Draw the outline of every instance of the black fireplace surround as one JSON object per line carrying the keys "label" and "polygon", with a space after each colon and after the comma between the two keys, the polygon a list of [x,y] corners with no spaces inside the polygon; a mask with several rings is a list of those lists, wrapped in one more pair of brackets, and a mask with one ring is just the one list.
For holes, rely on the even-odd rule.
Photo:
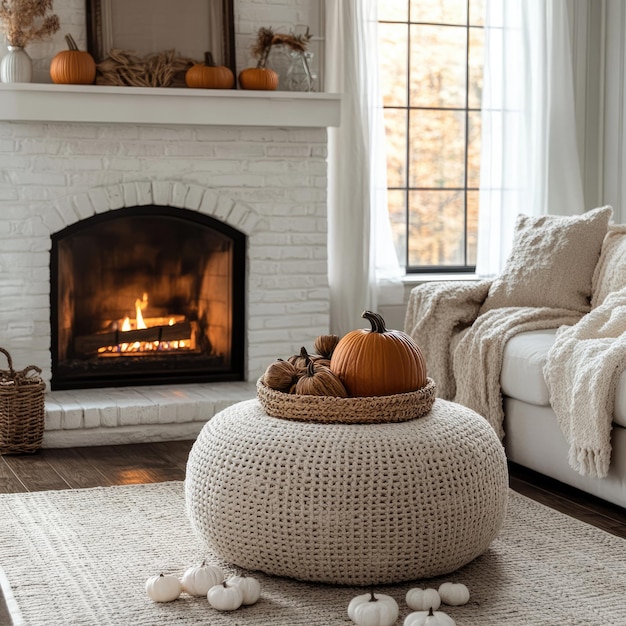
{"label": "black fireplace surround", "polygon": [[52,236],[51,265],[51,319],[52,389],[68,389],[243,380],[245,323],[246,235],[213,217],[188,210],[171,207],[150,205],[121,209],[93,216],[70,226]]}

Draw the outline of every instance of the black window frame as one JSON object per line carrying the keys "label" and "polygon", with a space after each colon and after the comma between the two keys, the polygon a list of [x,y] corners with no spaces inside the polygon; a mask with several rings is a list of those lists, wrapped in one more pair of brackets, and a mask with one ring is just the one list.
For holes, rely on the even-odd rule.
{"label": "black window frame", "polygon": [[[468,192],[479,192],[479,187],[468,187],[469,170],[468,166],[470,135],[470,114],[480,112],[482,108],[470,107],[470,29],[484,30],[484,26],[470,23],[471,0],[466,0],[466,17],[465,24],[411,20],[411,0],[407,0],[407,20],[392,20],[378,19],[379,24],[405,24],[407,28],[407,65],[406,102],[405,106],[395,105],[383,105],[384,110],[397,110],[406,112],[406,150],[405,159],[407,171],[404,186],[387,186],[388,191],[404,192],[405,222],[405,274],[474,273],[477,266],[468,264],[469,251],[468,222]],[[466,29],[465,70],[466,81],[464,107],[411,106],[411,27],[415,25],[460,28]],[[410,119],[410,112],[419,110],[436,111],[458,111],[463,113],[465,118],[464,159],[464,187],[430,187],[410,186],[410,177],[409,173],[411,144]],[[464,253],[465,265],[409,265],[410,227],[410,217],[409,194],[413,191],[440,191],[463,192],[464,242]]]}

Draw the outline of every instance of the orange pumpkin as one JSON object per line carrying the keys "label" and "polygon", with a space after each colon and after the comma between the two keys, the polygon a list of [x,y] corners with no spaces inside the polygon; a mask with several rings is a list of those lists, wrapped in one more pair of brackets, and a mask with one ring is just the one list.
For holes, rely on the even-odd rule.
{"label": "orange pumpkin", "polygon": [[79,50],[71,34],[66,34],[65,39],[68,46],[68,50],[61,51],[52,59],[50,67],[50,75],[53,82],[57,84],[90,84],[94,83],[96,76],[96,65],[94,60],[89,52]]}
{"label": "orange pumpkin", "polygon": [[269,68],[256,67],[242,70],[239,75],[239,83],[241,88],[251,90],[276,90],[278,86],[279,78],[277,73]]}
{"label": "orange pumpkin", "polygon": [[332,354],[330,368],[340,379],[351,396],[383,396],[417,390],[425,385],[427,376],[425,360],[419,347],[409,335],[401,331],[386,329],[384,319],[378,314],[366,310],[361,316],[371,322],[371,329],[360,329],[349,332],[339,341]]}
{"label": "orange pumpkin", "polygon": [[191,88],[218,89],[229,89],[233,87],[235,82],[233,73],[228,67],[217,65],[214,61],[211,52],[205,52],[205,64],[195,64],[186,71],[185,78],[186,85]]}

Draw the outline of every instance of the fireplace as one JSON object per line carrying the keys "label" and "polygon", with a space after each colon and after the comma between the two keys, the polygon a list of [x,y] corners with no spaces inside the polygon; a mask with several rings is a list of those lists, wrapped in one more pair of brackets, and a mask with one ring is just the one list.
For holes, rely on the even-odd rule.
{"label": "fireplace", "polygon": [[[11,154],[2,173],[11,184],[0,190],[0,202],[5,206],[0,216],[0,335],[16,366],[38,365],[47,384],[45,447],[59,447],[146,442],[196,437],[206,420],[231,404],[256,396],[256,381],[271,361],[310,346],[318,335],[328,333],[330,302],[327,255],[327,126],[338,126],[341,97],[337,94],[279,92],[263,93],[178,89],[150,89],[36,84],[1,85],[0,131]],[[143,384],[161,377],[161,368],[140,380],[110,374],[99,380],[73,374],[74,381],[60,379],[59,365],[70,365],[71,338],[102,332],[100,327],[68,331],[60,326],[59,314],[76,317],[76,285],[67,288],[59,303],[59,240],[83,226],[156,206],[167,207],[167,214],[190,219],[194,230],[215,225],[208,217],[235,229],[234,251],[242,234],[245,240],[245,280],[232,286],[233,326],[231,353],[231,373],[208,375],[204,367],[187,378],[216,378],[191,383]],[[136,319],[135,301],[147,293],[146,318],[161,316],[151,308],[157,297],[151,284],[133,289],[122,307],[105,319]],[[97,272],[90,282],[106,283]],[[243,349],[243,378],[239,374]],[[164,315],[178,310],[167,306]],[[79,367],[88,369],[84,357]]]}
{"label": "fireplace", "polygon": [[65,389],[244,380],[244,352],[245,260],[246,236],[224,222],[198,212],[167,206],[147,205],[114,210],[82,220],[52,235],[51,275],[52,389]]}

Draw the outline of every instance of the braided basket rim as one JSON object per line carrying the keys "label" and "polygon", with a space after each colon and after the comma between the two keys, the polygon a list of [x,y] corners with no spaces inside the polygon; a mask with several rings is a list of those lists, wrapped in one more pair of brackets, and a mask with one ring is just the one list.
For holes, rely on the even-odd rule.
{"label": "braided basket rim", "polygon": [[270,416],[279,418],[321,423],[333,423],[364,424],[402,422],[419,418],[429,413],[436,399],[436,383],[428,377],[426,385],[414,391],[384,396],[352,397],[321,396],[285,393],[268,387],[260,377],[257,382],[257,397],[264,411]]}

